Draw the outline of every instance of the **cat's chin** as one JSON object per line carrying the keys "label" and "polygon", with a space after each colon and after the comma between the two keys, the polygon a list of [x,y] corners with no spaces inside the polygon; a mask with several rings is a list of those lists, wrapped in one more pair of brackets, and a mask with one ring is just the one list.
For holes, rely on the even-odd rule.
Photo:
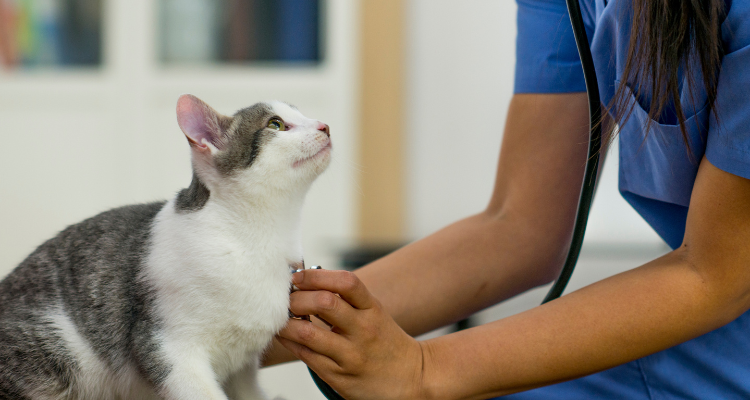
{"label": "cat's chin", "polygon": [[329,139],[328,143],[315,154],[311,156],[297,161],[293,164],[293,168],[299,168],[310,163],[317,161],[321,161],[325,159],[327,162],[330,157],[332,149],[332,144]]}

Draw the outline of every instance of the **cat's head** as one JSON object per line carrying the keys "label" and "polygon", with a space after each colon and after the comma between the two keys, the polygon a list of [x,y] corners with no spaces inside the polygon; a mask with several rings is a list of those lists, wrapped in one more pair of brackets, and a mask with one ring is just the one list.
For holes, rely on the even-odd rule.
{"label": "cat's head", "polygon": [[194,172],[210,190],[219,189],[223,186],[239,185],[243,188],[252,192],[269,189],[282,191],[304,189],[330,164],[332,144],[328,125],[316,120],[305,117],[294,106],[276,101],[259,103],[238,111],[231,117],[222,115],[195,96],[183,95],[178,99],[177,110],[178,123],[191,146]]}

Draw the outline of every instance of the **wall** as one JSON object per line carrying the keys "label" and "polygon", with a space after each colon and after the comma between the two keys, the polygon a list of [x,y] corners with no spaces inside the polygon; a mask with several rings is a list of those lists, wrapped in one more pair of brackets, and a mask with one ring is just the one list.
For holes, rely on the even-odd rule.
{"label": "wall", "polygon": [[[409,235],[413,238],[422,237],[453,221],[482,210],[486,205],[491,194],[507,108],[512,94],[516,30],[515,21],[515,2],[486,0],[451,1],[447,0],[410,0],[407,18],[407,75],[408,89],[406,170],[407,176],[407,223]],[[617,193],[617,148],[607,161],[587,232],[587,243],[606,246],[622,244],[651,247],[660,241],[658,237]]]}
{"label": "wall", "polygon": [[283,68],[213,65],[198,67],[163,67],[156,62],[155,3],[147,0],[112,0],[105,3],[105,67],[100,70],[43,70],[0,72],[0,135],[3,151],[0,163],[0,277],[6,274],[38,245],[66,226],[113,207],[168,198],[190,182],[191,174],[187,142],[176,124],[175,105],[179,94],[192,93],[203,99],[219,111],[228,114],[261,100],[280,99],[296,104],[307,116],[323,120],[331,126],[335,151],[331,167],[313,186],[304,211],[304,240],[308,259],[324,265],[334,265],[334,250],[328,242],[352,236],[354,225],[357,68],[357,3],[346,0],[329,0],[325,17],[329,24],[324,36],[327,58],[319,68]]}

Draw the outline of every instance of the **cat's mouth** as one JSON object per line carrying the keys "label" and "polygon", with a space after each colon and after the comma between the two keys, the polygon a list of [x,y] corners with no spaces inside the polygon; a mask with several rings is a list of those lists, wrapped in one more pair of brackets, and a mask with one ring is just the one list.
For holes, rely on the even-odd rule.
{"label": "cat's mouth", "polygon": [[296,161],[293,165],[294,168],[300,167],[302,165],[310,161],[316,160],[324,157],[329,154],[332,149],[332,143],[329,139],[328,143],[315,154],[309,157]]}

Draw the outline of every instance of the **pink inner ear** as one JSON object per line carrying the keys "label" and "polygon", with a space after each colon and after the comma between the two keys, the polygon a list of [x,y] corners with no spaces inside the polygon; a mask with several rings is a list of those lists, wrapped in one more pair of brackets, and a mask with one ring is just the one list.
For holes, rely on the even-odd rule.
{"label": "pink inner ear", "polygon": [[179,126],[192,145],[208,148],[204,141],[212,144],[216,147],[222,133],[218,125],[218,117],[215,111],[205,103],[193,95],[186,94],[180,97],[177,104],[177,118]]}

